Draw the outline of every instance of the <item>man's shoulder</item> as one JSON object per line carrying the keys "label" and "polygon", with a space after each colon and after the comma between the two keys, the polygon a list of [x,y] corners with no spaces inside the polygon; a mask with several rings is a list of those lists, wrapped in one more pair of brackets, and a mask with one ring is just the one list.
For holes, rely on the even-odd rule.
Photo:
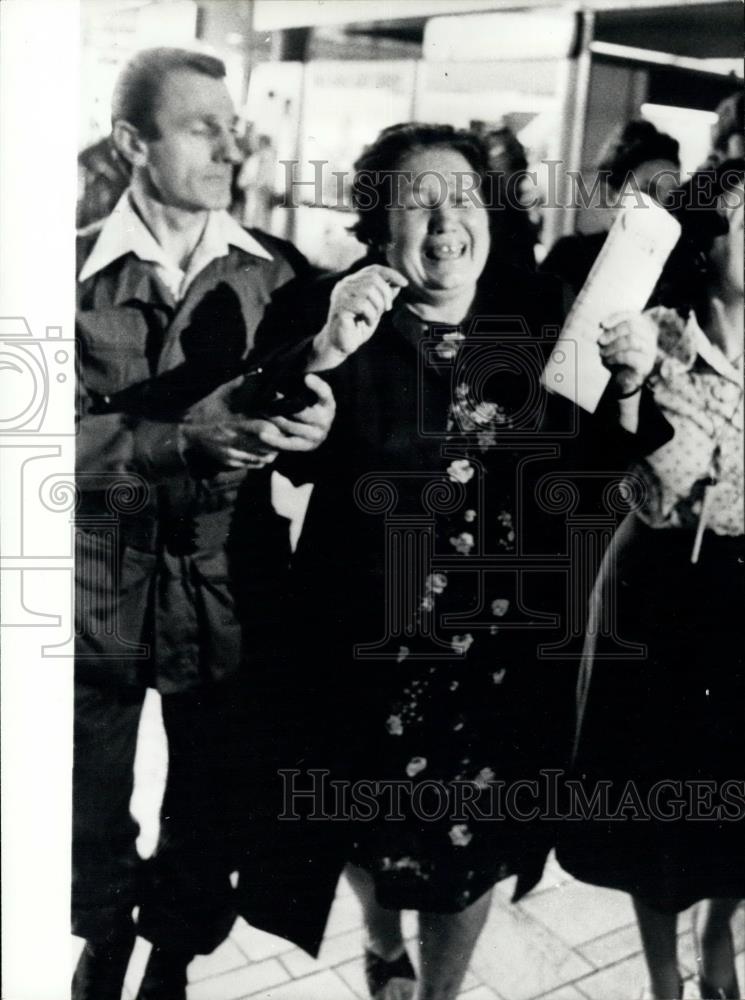
{"label": "man's shoulder", "polygon": [[[322,326],[326,318],[330,296],[334,286],[347,272],[330,273],[306,263],[289,281],[272,290],[270,305],[266,312],[263,333],[273,337],[275,333],[284,336],[290,333],[294,339],[300,339],[309,333],[316,333]],[[267,243],[267,249],[272,253],[274,245],[286,243],[274,237],[271,247]]]}
{"label": "man's shoulder", "polygon": [[289,277],[308,279],[313,277],[318,273],[318,269],[312,265],[301,251],[290,241],[256,228],[250,228],[244,227],[246,231],[272,258],[273,269]]}
{"label": "man's shoulder", "polygon": [[294,313],[300,308],[315,323],[319,315],[325,317],[332,291],[338,282],[359,268],[356,264],[346,270],[331,272],[308,264],[304,270],[297,272],[294,278],[282,288],[274,300],[277,305],[285,307]]}
{"label": "man's shoulder", "polygon": [[372,264],[382,262],[369,255],[364,255],[342,270],[332,271],[317,269],[310,275],[311,280],[307,284],[309,294],[319,298],[328,298],[336,285],[343,279],[355,273]]}

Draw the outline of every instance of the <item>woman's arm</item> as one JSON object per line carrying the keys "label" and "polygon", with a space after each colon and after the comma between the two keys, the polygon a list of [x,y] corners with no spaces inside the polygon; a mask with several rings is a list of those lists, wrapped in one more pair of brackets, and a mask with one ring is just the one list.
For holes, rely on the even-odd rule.
{"label": "woman's arm", "polygon": [[315,337],[308,363],[308,371],[325,371],[338,367],[373,335],[384,313],[390,310],[400,290],[408,284],[407,279],[394,269],[378,264],[371,264],[341,279],[333,288],[330,298],[328,314],[322,328]]}
{"label": "woman's arm", "polygon": [[639,428],[641,390],[652,371],[656,360],[658,332],[657,324],[649,314],[619,313],[609,317],[603,326],[603,331],[598,341],[602,361],[612,375],[610,390],[616,397],[619,424],[634,435]]}

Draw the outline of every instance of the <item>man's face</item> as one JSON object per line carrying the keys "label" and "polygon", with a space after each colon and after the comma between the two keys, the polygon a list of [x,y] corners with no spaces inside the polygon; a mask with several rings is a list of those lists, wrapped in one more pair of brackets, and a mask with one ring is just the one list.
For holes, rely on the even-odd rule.
{"label": "man's face", "polygon": [[159,138],[143,140],[147,156],[145,167],[153,196],[164,204],[190,211],[198,211],[228,208],[231,198],[232,165],[241,159],[235,140],[235,112],[225,82],[191,70],[180,70],[168,74],[163,83],[154,119]]}

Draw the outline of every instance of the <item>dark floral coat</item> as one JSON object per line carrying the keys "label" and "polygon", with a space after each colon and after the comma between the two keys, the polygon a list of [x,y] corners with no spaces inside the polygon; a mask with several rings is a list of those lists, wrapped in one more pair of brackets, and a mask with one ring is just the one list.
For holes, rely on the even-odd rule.
{"label": "dark floral coat", "polygon": [[[519,894],[536,882],[552,840],[552,825],[529,813],[536,804],[528,795],[500,807],[496,793],[566,765],[571,743],[576,654],[581,646],[584,599],[597,567],[585,565],[610,536],[623,505],[619,483],[630,456],[645,444],[617,428],[612,401],[606,399],[592,420],[541,387],[540,376],[562,320],[557,287],[530,273],[503,268],[483,276],[470,317],[458,327],[425,326],[399,301],[368,343],[329,376],[338,412],[329,439],[313,459],[315,486],[295,560],[293,593],[283,632],[283,650],[258,689],[254,731],[266,781],[262,819],[254,807],[243,879],[246,918],[316,951],[340,866],[352,859],[374,873],[379,901],[389,907],[451,912],[463,909],[501,878],[517,873]],[[322,279],[305,299],[304,320],[320,329],[336,277]],[[666,436],[647,398],[642,404],[651,439]],[[315,796],[293,797],[292,791],[315,789]],[[277,811],[299,818],[276,822]]]}

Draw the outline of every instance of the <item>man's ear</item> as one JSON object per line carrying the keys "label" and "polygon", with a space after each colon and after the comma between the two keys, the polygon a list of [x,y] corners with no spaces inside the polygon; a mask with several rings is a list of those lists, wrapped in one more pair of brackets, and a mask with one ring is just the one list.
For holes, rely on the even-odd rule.
{"label": "man's ear", "polygon": [[134,167],[142,167],[146,165],[148,160],[148,146],[146,141],[142,139],[137,128],[124,120],[118,120],[113,124],[112,139],[117,152]]}

